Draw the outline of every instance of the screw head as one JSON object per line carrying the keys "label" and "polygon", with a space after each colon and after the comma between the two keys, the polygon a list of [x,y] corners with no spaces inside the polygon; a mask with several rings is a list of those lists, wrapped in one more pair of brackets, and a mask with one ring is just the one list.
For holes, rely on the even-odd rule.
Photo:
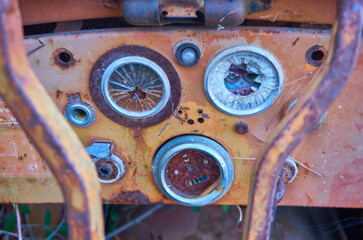
{"label": "screw head", "polygon": [[236,132],[243,135],[247,133],[248,131],[248,124],[244,122],[239,122],[241,123],[237,123],[235,126]]}

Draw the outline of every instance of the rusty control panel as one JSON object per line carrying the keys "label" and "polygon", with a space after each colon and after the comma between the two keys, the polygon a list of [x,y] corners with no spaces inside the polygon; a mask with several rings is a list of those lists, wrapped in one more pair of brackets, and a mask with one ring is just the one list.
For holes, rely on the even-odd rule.
{"label": "rusty control panel", "polygon": [[[224,29],[195,27],[132,28],[58,33],[44,35],[26,36],[25,43],[31,67],[88,151],[110,153],[106,161],[92,155],[102,185],[102,196],[106,202],[143,204],[157,202],[172,203],[171,199],[157,183],[156,171],[164,178],[165,184],[180,195],[196,196],[217,189],[226,176],[221,169],[221,163],[208,151],[186,148],[172,155],[162,170],[155,170],[156,158],[164,145],[181,138],[197,136],[206,138],[221,147],[232,164],[230,172],[232,181],[229,188],[216,203],[221,204],[247,204],[249,181],[256,156],[270,133],[310,86],[324,66],[328,54],[331,30],[325,29],[258,27],[243,26]],[[360,198],[356,192],[352,198],[347,196],[359,188],[359,161],[360,117],[354,104],[359,102],[359,58],[358,63],[345,90],[329,110],[320,124],[291,156],[298,162],[299,175],[288,187],[288,191],[280,204],[311,206],[361,206]],[[5,103],[1,103],[2,110],[1,137],[1,179],[12,186],[2,190],[1,200],[14,202],[21,193],[24,202],[62,202],[61,193],[48,168],[24,134],[20,126]],[[27,186],[37,186],[38,182],[45,195]],[[347,177],[352,184],[345,188]],[[206,159],[209,163],[205,166],[201,159]],[[185,154],[190,162],[182,160]],[[101,142],[105,148],[96,145]]]}
{"label": "rusty control panel", "polygon": [[[212,204],[247,205],[255,164],[266,150],[265,146],[287,116],[294,114],[325,73],[329,72],[335,30],[332,26],[338,6],[327,0],[321,14],[310,15],[323,3],[311,0],[302,5],[296,1],[229,1],[218,10],[218,1],[195,1],[198,5],[181,6],[180,1],[104,1],[100,12],[85,8],[84,19],[75,14],[33,17],[28,13],[33,9],[27,1],[19,1],[26,33],[31,25],[59,22],[51,31],[28,33],[24,40],[29,65],[66,121],[79,138],[91,159],[101,185],[102,200],[106,203],[131,204],[176,203],[189,206],[200,206]],[[362,162],[363,113],[360,108],[363,83],[360,78],[363,64],[363,49],[359,47],[357,62],[347,83],[332,104],[310,128],[301,144],[285,158],[278,173],[276,203],[293,206],[325,206],[361,208],[363,196],[360,190],[362,182]],[[32,203],[64,202],[62,192],[48,165],[37,150],[37,146],[25,133],[20,122],[6,102],[0,100],[0,182],[8,187],[0,189],[0,201]],[[109,29],[107,23],[98,29],[86,29],[86,20],[106,17],[122,18],[127,22]],[[83,1],[79,0],[72,3],[75,7]],[[147,2],[144,7],[135,7]]]}

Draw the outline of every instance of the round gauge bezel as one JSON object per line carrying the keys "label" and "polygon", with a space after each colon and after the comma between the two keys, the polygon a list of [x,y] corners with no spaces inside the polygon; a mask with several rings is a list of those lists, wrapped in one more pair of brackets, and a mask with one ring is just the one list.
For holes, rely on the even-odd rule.
{"label": "round gauge bezel", "polygon": [[[158,124],[168,118],[177,108],[181,97],[181,85],[179,77],[176,70],[168,59],[159,53],[146,47],[134,45],[125,45],[110,50],[104,53],[95,63],[91,71],[90,76],[89,87],[93,101],[99,110],[107,117],[115,122],[127,127],[136,128],[144,128]],[[115,62],[126,57],[137,57],[144,58],[156,64],[166,74],[170,87],[170,92],[169,97],[166,98],[166,104],[154,114],[140,118],[140,117],[127,116],[127,114],[121,114],[112,107],[110,105],[105,98],[102,92],[102,80],[105,70]]]}
{"label": "round gauge bezel", "polygon": [[[173,138],[160,147],[155,155],[152,168],[153,176],[155,182],[160,191],[168,198],[176,202],[186,206],[202,206],[210,204],[216,201],[225,195],[231,186],[234,175],[234,169],[232,161],[228,153],[223,146],[211,139],[203,136],[191,135],[184,135]],[[182,151],[187,149],[198,150],[210,156],[215,160],[219,167],[221,176],[220,185],[213,190],[208,194],[201,196],[191,198],[186,196],[183,196],[174,191],[171,187],[168,186],[165,175],[166,168],[170,160],[177,154]]]}
{"label": "round gauge bezel", "polygon": [[[220,111],[229,115],[240,117],[246,117],[255,115],[265,111],[272,106],[275,100],[281,93],[284,79],[283,72],[282,68],[276,57],[269,52],[265,50],[258,47],[252,46],[237,46],[230,48],[226,49],[218,53],[209,63],[205,73],[204,80],[204,89],[207,97],[212,104]],[[232,55],[240,53],[244,53],[243,52],[256,54],[267,59],[274,67],[277,73],[278,79],[278,87],[276,87],[266,101],[260,105],[254,108],[245,110],[238,110],[228,107],[223,103],[218,100],[211,91],[208,79],[210,74],[218,65],[222,61]]]}
{"label": "round gauge bezel", "polygon": [[[102,77],[101,84],[101,90],[104,97],[108,105],[118,113],[127,117],[136,118],[145,118],[153,116],[160,112],[166,105],[170,96],[171,89],[170,88],[170,84],[167,76],[163,69],[156,64],[152,61],[143,57],[135,56],[128,56],[119,59],[115,61],[107,67]],[[116,102],[111,98],[109,90],[109,81],[112,74],[120,67],[127,64],[133,64],[140,64],[150,68],[159,76],[163,85],[163,91],[161,99],[157,105],[153,108],[147,111],[140,112],[130,111],[116,104]]]}

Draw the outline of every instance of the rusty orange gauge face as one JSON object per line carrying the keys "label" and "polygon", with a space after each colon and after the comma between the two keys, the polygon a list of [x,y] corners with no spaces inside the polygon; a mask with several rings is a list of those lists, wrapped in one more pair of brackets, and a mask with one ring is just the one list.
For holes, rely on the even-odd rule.
{"label": "rusty orange gauge face", "polygon": [[226,150],[217,142],[207,137],[195,135],[183,135],[174,138],[168,141],[159,148],[154,158],[153,169],[154,180],[159,189],[167,197],[175,201],[188,206],[200,206],[209,204],[217,200],[221,197],[228,191],[233,179],[234,171],[234,166]]}
{"label": "rusty orange gauge face", "polygon": [[209,155],[203,152],[197,150],[190,149],[184,150],[178,153],[173,157],[170,160],[167,165],[165,174],[166,180],[172,190],[179,193],[181,195],[193,197],[202,195],[208,193],[205,191],[210,191],[214,190],[217,186],[221,175],[219,167],[215,160]]}

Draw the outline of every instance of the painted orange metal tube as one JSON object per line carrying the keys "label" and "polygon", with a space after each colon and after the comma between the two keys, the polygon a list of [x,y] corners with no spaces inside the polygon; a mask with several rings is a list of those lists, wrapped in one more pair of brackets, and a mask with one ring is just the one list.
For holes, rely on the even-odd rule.
{"label": "painted orange metal tube", "polygon": [[337,23],[333,29],[331,53],[327,62],[329,69],[324,76],[320,75],[311,87],[310,91],[304,95],[297,105],[281,122],[267,142],[257,161],[250,188],[250,193],[247,210],[246,219],[243,235],[243,240],[263,240],[268,239],[273,218],[273,214],[275,205],[275,195],[278,177],[286,158],[313,128],[315,124],[334,101],[347,81],[355,64],[360,42],[363,17],[363,4],[361,0],[338,0],[338,6]]}
{"label": "painted orange metal tube", "polygon": [[46,160],[62,189],[67,209],[67,216],[69,228],[69,239],[104,239],[103,220],[101,209],[100,187],[95,169],[90,158],[76,135],[67,123],[29,66],[23,42],[22,25],[17,1],[11,0],[0,0],[0,93],[13,112],[16,117],[44,160]]}
{"label": "painted orange metal tube", "polygon": [[[122,17],[122,11],[121,6],[122,0],[61,0],[19,0],[22,17],[24,25],[29,25],[56,22],[91,19],[118,17]],[[307,0],[303,1],[299,0],[280,0],[274,2],[273,7],[268,10],[247,15],[246,19],[254,20],[288,22],[301,22],[323,24],[333,24],[336,10],[335,2],[330,0]]]}

